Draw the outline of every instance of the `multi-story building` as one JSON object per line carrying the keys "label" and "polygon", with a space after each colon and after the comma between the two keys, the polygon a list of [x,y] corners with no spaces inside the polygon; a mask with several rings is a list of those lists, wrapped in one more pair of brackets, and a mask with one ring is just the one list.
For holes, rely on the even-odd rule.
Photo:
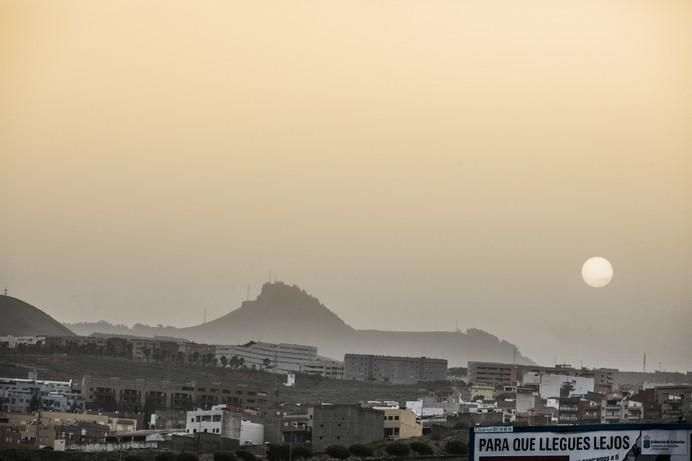
{"label": "multi-story building", "polygon": [[47,338],[44,336],[15,336],[9,335],[7,336],[0,336],[0,346],[5,346],[10,349],[14,349],[18,347],[29,346],[35,346],[43,344]]}
{"label": "multi-story building", "polygon": [[532,372],[526,372],[523,378],[523,385],[538,385],[541,398],[545,399],[555,397],[569,397],[575,395],[584,395],[594,391],[594,378],[581,376],[551,374]]}
{"label": "multi-story building", "polygon": [[66,438],[66,434],[76,432],[67,427],[80,426],[79,434],[83,433],[82,429],[91,431],[88,426],[93,425],[103,433],[108,432],[125,432],[130,433],[136,430],[136,419],[122,418],[96,414],[43,411],[39,413],[7,413],[0,416],[0,432],[4,437],[0,442],[0,447],[13,448],[53,447],[56,439]]}
{"label": "multi-story building", "polygon": [[626,423],[635,423],[643,421],[643,406],[641,402],[631,400],[626,396],[616,393],[608,394],[602,401],[601,406],[601,424]]}
{"label": "multi-story building", "polygon": [[470,396],[471,400],[485,400],[483,401],[492,400],[495,398],[495,387],[491,385],[481,384],[474,384],[469,387]]}
{"label": "multi-story building", "polygon": [[446,379],[447,371],[447,360],[422,357],[402,357],[356,354],[346,354],[344,362],[344,379],[363,381],[374,381],[389,382],[399,384],[410,384],[423,381],[442,381]]}
{"label": "multi-story building", "polygon": [[553,367],[486,362],[468,361],[468,375],[470,383],[497,385],[513,385],[523,382],[526,374],[540,375],[547,374],[580,377],[590,377],[594,379],[594,391],[602,393],[613,391],[617,369],[601,368],[596,369],[574,368],[566,364]]}
{"label": "multi-story building", "polygon": [[27,412],[33,409],[43,408],[48,410],[65,411],[83,408],[84,404],[81,389],[70,381],[39,380],[36,372],[30,372],[28,378],[0,378],[0,410],[11,412]]}
{"label": "multi-story building", "polygon": [[271,407],[270,396],[273,391],[269,386],[257,383],[249,383],[191,382],[186,383],[138,379],[100,378],[84,376],[81,387],[88,409],[108,411],[152,411],[165,409],[188,410],[196,408],[208,409],[215,405],[224,404],[244,409],[262,412]]}
{"label": "multi-story building", "polygon": [[517,377],[516,365],[490,362],[486,362],[468,361],[468,382],[474,384],[485,384],[494,386],[499,385],[503,385],[516,384],[519,380]]}
{"label": "multi-story building", "polygon": [[399,440],[422,436],[423,432],[423,428],[421,423],[416,414],[410,409],[391,408],[383,410],[384,418],[384,440]]}
{"label": "multi-story building", "polygon": [[559,397],[558,418],[558,424],[575,424],[579,423],[579,411],[580,397]]}
{"label": "multi-story building", "polygon": [[216,405],[208,410],[195,410],[187,412],[185,432],[189,434],[205,433],[209,433],[232,439],[240,440],[241,434],[241,417],[240,413],[231,411],[226,405]]}
{"label": "multi-story building", "polygon": [[358,443],[366,443],[383,440],[384,417],[383,412],[374,409],[361,407],[360,405],[321,405],[313,408],[312,447],[316,450],[322,450],[331,445],[341,445],[348,446]]}
{"label": "multi-story building", "polygon": [[222,366],[240,366],[268,371],[276,373],[300,373],[321,375],[326,377],[343,378],[343,363],[318,356],[316,347],[312,346],[281,343],[277,344],[252,341],[242,345],[216,345],[216,355],[217,363]]}

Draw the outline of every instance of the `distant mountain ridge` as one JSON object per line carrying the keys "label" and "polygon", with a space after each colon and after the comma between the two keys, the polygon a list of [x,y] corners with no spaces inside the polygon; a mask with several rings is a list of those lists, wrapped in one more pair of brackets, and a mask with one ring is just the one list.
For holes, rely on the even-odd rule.
{"label": "distant mountain ridge", "polygon": [[41,310],[25,302],[13,297],[5,295],[0,295],[0,336],[72,336],[75,334],[62,324]]}
{"label": "distant mountain ridge", "polygon": [[214,344],[239,344],[253,340],[302,344],[317,346],[320,355],[340,359],[347,353],[362,353],[409,356],[424,356],[448,359],[450,366],[464,365],[471,360],[534,364],[531,360],[520,354],[516,346],[482,330],[470,329],[466,332],[404,332],[354,329],[314,297],[301,288],[280,282],[265,283],[256,300],[242,302],[240,307],[217,319],[198,325],[184,328],[166,327],[154,327],[138,324],[131,328],[113,325],[103,322],[67,324],[77,334],[88,335],[96,332],[145,336],[167,336]]}

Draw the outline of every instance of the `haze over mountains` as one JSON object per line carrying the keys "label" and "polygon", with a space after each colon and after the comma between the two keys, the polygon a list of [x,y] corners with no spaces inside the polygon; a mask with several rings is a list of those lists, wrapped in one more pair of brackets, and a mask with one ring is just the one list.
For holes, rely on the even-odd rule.
{"label": "haze over mountains", "polygon": [[480,360],[525,363],[533,363],[530,359],[522,356],[514,345],[481,330],[469,329],[466,333],[456,332],[403,332],[372,330],[357,330],[351,327],[314,297],[298,287],[279,282],[265,284],[256,300],[242,302],[241,307],[217,319],[188,328],[154,327],[138,324],[131,328],[104,322],[67,324],[70,329],[81,335],[96,333],[125,334],[144,336],[168,336],[215,344],[238,344],[253,340],[304,344],[317,346],[320,355],[342,360],[344,353],[373,353],[374,354],[424,356],[446,358],[451,365],[466,365],[467,360]]}

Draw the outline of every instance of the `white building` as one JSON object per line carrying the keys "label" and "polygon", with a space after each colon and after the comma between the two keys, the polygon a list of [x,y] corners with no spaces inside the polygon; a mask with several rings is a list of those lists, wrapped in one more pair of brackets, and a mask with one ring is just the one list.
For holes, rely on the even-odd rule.
{"label": "white building", "polygon": [[15,336],[10,335],[6,336],[0,336],[0,344],[7,344],[7,348],[13,349],[21,345],[36,345],[41,344],[45,342],[45,336]]}
{"label": "white building", "polygon": [[241,439],[241,418],[240,414],[231,412],[225,405],[214,405],[211,410],[196,410],[187,412],[185,433],[189,434],[204,433],[210,433],[237,440]]}
{"label": "white building", "polygon": [[574,396],[585,395],[590,392],[594,392],[595,381],[593,377],[587,377],[552,374],[545,374],[537,372],[526,372],[523,377],[523,385],[538,385],[540,397],[544,399],[555,397],[561,397],[561,391],[566,390],[569,396]]}
{"label": "white building", "polygon": [[28,412],[33,398],[40,397],[42,408],[46,410],[65,411],[83,407],[83,398],[80,392],[73,388],[72,381],[61,381],[39,380],[36,372],[30,372],[28,379],[16,378],[0,378],[0,401],[3,401],[0,410],[11,412]]}
{"label": "white building", "polygon": [[262,424],[252,422],[248,420],[241,420],[240,445],[262,445],[264,442],[264,425]]}
{"label": "white building", "polygon": [[312,374],[341,379],[343,375],[344,366],[342,362],[337,361],[318,356],[316,347],[311,346],[281,343],[277,344],[251,341],[243,345],[216,345],[216,359],[219,364],[228,366],[239,365],[241,360],[244,367],[259,369],[277,373],[301,373]]}

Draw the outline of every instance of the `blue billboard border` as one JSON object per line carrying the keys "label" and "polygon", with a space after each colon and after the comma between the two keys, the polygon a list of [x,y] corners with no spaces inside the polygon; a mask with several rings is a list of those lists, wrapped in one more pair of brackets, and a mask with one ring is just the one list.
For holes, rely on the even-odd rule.
{"label": "blue billboard border", "polygon": [[578,425],[538,426],[474,426],[469,428],[468,449],[468,461],[475,461],[475,430],[478,428],[483,429],[487,429],[495,427],[500,428],[505,428],[512,427],[511,431],[494,431],[478,432],[483,434],[494,433],[503,433],[507,434],[516,433],[530,433],[541,432],[562,433],[613,430],[688,430],[692,431],[692,424],[688,423],[621,423],[616,424],[600,424]]}

